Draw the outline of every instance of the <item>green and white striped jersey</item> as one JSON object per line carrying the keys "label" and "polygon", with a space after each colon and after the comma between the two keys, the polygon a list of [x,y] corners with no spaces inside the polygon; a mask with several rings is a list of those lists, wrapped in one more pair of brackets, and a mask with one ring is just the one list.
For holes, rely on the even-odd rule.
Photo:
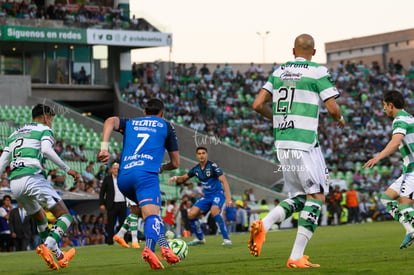
{"label": "green and white striped jersey", "polygon": [[403,134],[404,136],[403,140],[399,147],[400,152],[403,160],[403,173],[414,172],[414,117],[410,114],[404,110],[400,110],[402,111],[397,112],[396,116],[393,121],[392,126],[393,130],[392,134]]}
{"label": "green and white striped jersey", "polygon": [[44,159],[41,150],[41,142],[45,140],[50,141],[53,146],[54,142],[53,131],[46,125],[39,123],[29,123],[13,132],[7,140],[6,146],[4,150],[9,152],[9,157],[11,173],[10,176],[11,179],[24,175],[29,175],[43,172],[43,163]]}
{"label": "green and white striped jersey", "polygon": [[332,97],[338,97],[339,93],[334,84],[326,67],[320,65],[302,58],[296,58],[294,61],[285,63],[275,70],[263,87],[272,94],[273,100],[273,124],[275,143],[276,149],[295,149],[308,151],[318,143],[318,136],[317,131],[319,120],[319,110],[321,102],[327,100]]}

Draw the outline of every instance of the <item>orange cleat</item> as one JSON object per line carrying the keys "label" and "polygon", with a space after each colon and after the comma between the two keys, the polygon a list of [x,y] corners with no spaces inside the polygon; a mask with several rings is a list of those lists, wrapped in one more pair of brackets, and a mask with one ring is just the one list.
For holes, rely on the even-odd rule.
{"label": "orange cleat", "polygon": [[68,266],[69,265],[69,261],[75,256],[75,248],[72,248],[66,252],[63,252],[62,250],[63,255],[64,255],[62,259],[58,260],[58,264],[59,264],[61,268],[64,268]]}
{"label": "orange cleat", "polygon": [[176,255],[174,253],[170,248],[164,247],[160,247],[162,255],[162,256],[168,263],[169,264],[175,264],[179,262],[180,260],[180,258]]}
{"label": "orange cleat", "polygon": [[147,262],[148,262],[152,270],[153,269],[164,269],[164,267],[160,261],[157,255],[147,247],[146,246],[142,253],[142,258]]}
{"label": "orange cleat", "polygon": [[113,237],[113,241],[117,242],[118,243],[122,246],[126,248],[130,248],[130,247],[125,241],[125,240],[117,235],[114,235]]}
{"label": "orange cleat", "polygon": [[286,266],[289,268],[307,268],[316,267],[320,267],[320,265],[318,264],[313,264],[308,261],[309,256],[305,255],[300,259],[298,260],[293,260],[289,258]]}
{"label": "orange cleat", "polygon": [[131,248],[140,248],[140,246],[138,242],[132,242],[131,246],[133,247]]}
{"label": "orange cleat", "polygon": [[261,220],[257,220],[252,223],[250,227],[250,236],[248,242],[248,247],[252,255],[257,257],[260,256],[262,246],[265,241],[266,230],[265,229],[262,221]]}
{"label": "orange cleat", "polygon": [[36,253],[41,257],[43,258],[46,264],[50,269],[54,270],[58,270],[59,268],[58,264],[55,262],[53,254],[44,244],[40,244],[36,249]]}

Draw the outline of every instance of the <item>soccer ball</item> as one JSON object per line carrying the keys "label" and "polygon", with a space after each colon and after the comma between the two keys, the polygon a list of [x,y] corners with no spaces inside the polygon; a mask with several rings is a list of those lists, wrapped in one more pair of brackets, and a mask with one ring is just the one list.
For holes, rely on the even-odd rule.
{"label": "soccer ball", "polygon": [[188,246],[186,242],[184,240],[180,239],[171,239],[173,240],[169,240],[168,243],[174,254],[176,255],[182,260],[187,257],[188,253]]}
{"label": "soccer ball", "polygon": [[165,233],[166,240],[167,239],[168,240],[172,240],[173,239],[175,235],[174,232],[173,232],[169,230]]}

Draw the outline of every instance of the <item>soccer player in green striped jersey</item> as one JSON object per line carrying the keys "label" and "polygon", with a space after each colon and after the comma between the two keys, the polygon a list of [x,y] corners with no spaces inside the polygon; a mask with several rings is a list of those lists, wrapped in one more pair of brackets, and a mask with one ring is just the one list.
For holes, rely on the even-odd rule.
{"label": "soccer player in green striped jersey", "polygon": [[[313,265],[303,253],[317,226],[322,206],[329,189],[328,184],[328,172],[318,140],[319,107],[323,101],[332,118],[338,122],[338,127],[343,128],[345,124],[340,109],[335,100],[339,94],[331,78],[327,68],[311,61],[315,51],[313,37],[307,34],[302,34],[295,39],[293,53],[296,60],[283,64],[275,70],[257,96],[253,104],[253,109],[264,116],[273,120],[274,137],[277,154],[280,164],[277,171],[282,171],[289,198],[283,201],[261,220],[252,223],[250,229],[251,234],[248,243],[251,254],[259,257],[266,233],[274,223],[279,223],[291,216],[295,212],[299,212],[298,229],[295,242],[286,266],[290,268],[300,268],[319,267],[318,263]],[[268,103],[272,103],[271,107]]]}
{"label": "soccer player in green striped jersey", "polygon": [[381,160],[399,149],[403,160],[403,166],[402,175],[394,182],[393,182],[381,196],[381,201],[392,216],[404,226],[406,234],[400,246],[400,249],[406,248],[414,242],[414,230],[413,226],[414,218],[414,210],[412,206],[414,201],[414,117],[403,109],[405,104],[403,95],[395,90],[386,92],[383,96],[383,109],[387,116],[393,119],[392,128],[392,137],[384,149],[364,164],[363,168],[367,167],[371,168]]}
{"label": "soccer player in green striped jersey", "polygon": [[[38,231],[43,243],[36,248],[37,254],[42,257],[50,269],[54,270],[66,267],[71,259],[75,254],[75,249],[73,248],[68,251],[64,252],[58,247],[58,243],[70,225],[73,219],[63,201],[59,195],[53,188],[51,184],[46,178],[46,174],[43,167],[44,157],[49,159],[71,176],[77,181],[80,179],[79,173],[68,166],[61,160],[53,148],[54,140],[52,129],[52,123],[55,113],[48,105],[38,104],[32,109],[32,123],[27,124],[13,132],[6,142],[6,145],[0,158],[0,175],[8,164],[10,167],[10,186],[13,194],[18,202],[22,204],[28,215],[32,216],[36,222]],[[50,230],[48,228],[48,221],[43,207],[51,211],[57,219]]]}

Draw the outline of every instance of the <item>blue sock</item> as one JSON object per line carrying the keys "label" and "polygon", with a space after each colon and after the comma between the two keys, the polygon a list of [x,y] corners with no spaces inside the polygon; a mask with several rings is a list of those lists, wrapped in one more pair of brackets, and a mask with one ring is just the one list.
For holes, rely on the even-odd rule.
{"label": "blue sock", "polygon": [[190,220],[190,223],[193,233],[196,235],[197,239],[201,240],[204,239],[204,236],[202,231],[200,222],[198,218]]}
{"label": "blue sock", "polygon": [[223,236],[223,239],[229,239],[229,238],[226,226],[223,219],[221,214],[219,214],[214,217],[215,222],[218,224],[218,225]]}
{"label": "blue sock", "polygon": [[144,235],[146,239],[146,246],[150,248],[153,251],[155,251],[155,246],[159,238],[161,227],[162,222],[159,216],[155,215],[150,215],[145,219],[144,230]]}
{"label": "blue sock", "polygon": [[168,243],[165,237],[165,229],[163,221],[161,224],[159,237],[158,242],[159,246],[162,247],[169,247]]}

